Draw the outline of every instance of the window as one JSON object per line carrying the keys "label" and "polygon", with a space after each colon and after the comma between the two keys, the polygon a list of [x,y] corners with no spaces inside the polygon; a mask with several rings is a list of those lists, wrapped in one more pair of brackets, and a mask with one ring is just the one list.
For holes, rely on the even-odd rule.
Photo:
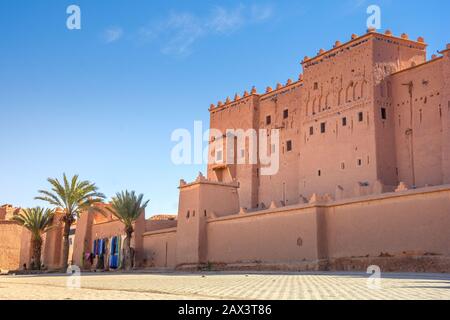
{"label": "window", "polygon": [[326,131],[326,123],[321,123],[320,128],[321,126],[321,133],[325,133]]}
{"label": "window", "polygon": [[358,121],[361,122],[363,121],[363,112],[359,112],[358,115]]}
{"label": "window", "polygon": [[345,170],[345,162],[341,162],[341,170]]}
{"label": "window", "polygon": [[362,159],[358,159],[357,162],[357,166],[360,167],[362,166]]}
{"label": "window", "polygon": [[344,117],[342,119],[342,126],[347,126],[347,119],[348,118]]}
{"label": "window", "polygon": [[204,216],[207,217],[207,212],[208,211],[204,210]]}
{"label": "window", "polygon": [[221,150],[217,150],[216,153],[216,160],[218,161],[222,161],[223,159],[223,151]]}
{"label": "window", "polygon": [[189,219],[190,217],[190,211],[187,211],[187,213],[186,218]]}
{"label": "window", "polygon": [[315,82],[314,85],[314,90],[318,90],[318,82]]}
{"label": "window", "polygon": [[286,146],[287,152],[292,151],[292,141],[290,140],[288,141],[287,142]]}
{"label": "window", "polygon": [[321,170],[318,170],[318,175],[320,178],[321,174]]}
{"label": "window", "polygon": [[311,125],[309,132],[310,135],[313,135],[314,133],[314,129]]}
{"label": "window", "polygon": [[271,116],[269,115],[270,116],[266,116],[266,125],[270,125],[271,123]]}
{"label": "window", "polygon": [[387,115],[386,108],[381,108],[381,116],[383,120],[386,120],[387,119]]}
{"label": "window", "polygon": [[287,109],[283,111],[283,118],[286,119],[289,117],[289,110]]}

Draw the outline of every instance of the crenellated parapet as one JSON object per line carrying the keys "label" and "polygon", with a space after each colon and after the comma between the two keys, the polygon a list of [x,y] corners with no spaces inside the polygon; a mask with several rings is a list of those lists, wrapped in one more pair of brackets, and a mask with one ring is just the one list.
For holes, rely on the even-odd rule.
{"label": "crenellated parapet", "polygon": [[245,91],[242,96],[238,93],[235,94],[233,99],[226,97],[225,102],[221,101],[218,101],[217,104],[211,104],[209,110],[210,112],[232,107],[238,106],[241,102],[245,102],[247,100],[251,97],[263,97],[266,95],[279,93],[280,91],[288,89],[293,86],[298,85],[303,83],[303,76],[304,75],[300,74],[298,80],[296,81],[289,79],[283,84],[279,82],[276,84],[275,89],[271,86],[267,86],[263,94],[259,94],[256,87],[252,87],[251,92]]}
{"label": "crenellated parapet", "polygon": [[220,182],[210,179],[209,179],[203,175],[200,171],[195,181],[189,183],[187,182],[183,179],[181,179],[179,185],[179,189],[187,188],[190,187],[201,184],[205,184],[209,185],[227,187],[235,188],[239,188],[239,183],[238,181],[234,179],[233,181],[229,182]]}
{"label": "crenellated parapet", "polygon": [[394,44],[402,45],[419,49],[424,50],[427,46],[423,37],[418,37],[416,41],[410,39],[408,34],[403,33],[399,36],[395,36],[390,30],[386,30],[384,34],[376,32],[375,28],[369,28],[364,36],[359,36],[356,34],[352,34],[350,40],[344,43],[338,40],[335,43],[330,50],[320,49],[314,57],[305,56],[301,63],[304,69],[306,69],[323,61],[324,60],[332,58],[341,53],[367,42],[370,38],[374,37],[380,40],[387,41]]}

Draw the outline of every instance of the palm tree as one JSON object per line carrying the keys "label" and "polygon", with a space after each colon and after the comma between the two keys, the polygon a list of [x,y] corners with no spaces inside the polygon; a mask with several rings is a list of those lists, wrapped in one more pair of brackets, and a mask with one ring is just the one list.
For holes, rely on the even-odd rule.
{"label": "palm tree", "polygon": [[53,210],[36,207],[37,208],[24,209],[22,213],[13,217],[13,220],[17,222],[23,226],[30,231],[32,236],[31,243],[32,248],[33,252],[34,263],[34,267],[39,270],[41,269],[41,254],[43,241],[41,236],[45,233],[50,229],[53,222],[54,214]]}
{"label": "palm tree", "polygon": [[124,245],[124,251],[125,269],[129,271],[132,267],[131,242],[132,235],[134,231],[133,224],[140,216],[143,212],[148,204],[149,200],[148,200],[143,203],[143,194],[136,196],[135,192],[122,191],[121,193],[117,193],[115,197],[112,198],[111,205],[105,208],[116,217],[124,224],[125,228],[126,237]]}
{"label": "palm tree", "polygon": [[62,220],[64,222],[63,243],[63,269],[66,270],[68,266],[69,245],[69,237],[71,225],[75,222],[82,212],[90,208],[98,209],[93,205],[102,202],[105,197],[103,194],[98,192],[98,188],[94,184],[87,181],[79,181],[78,175],[73,176],[70,183],[65,174],[63,176],[63,184],[57,179],[48,178],[48,182],[52,185],[51,191],[40,190],[38,191],[41,195],[34,199],[45,201],[52,205],[63,209],[64,213]]}

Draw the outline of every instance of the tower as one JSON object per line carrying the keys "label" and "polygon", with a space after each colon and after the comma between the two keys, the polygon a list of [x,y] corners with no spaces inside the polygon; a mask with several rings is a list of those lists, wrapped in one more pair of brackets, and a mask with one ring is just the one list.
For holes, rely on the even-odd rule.
{"label": "tower", "polygon": [[207,263],[207,228],[208,220],[237,213],[239,209],[238,185],[237,182],[225,183],[208,180],[201,173],[195,182],[188,184],[181,179],[179,190],[180,189],[178,218],[177,233],[177,246],[176,253],[177,265],[180,267],[195,267]]}

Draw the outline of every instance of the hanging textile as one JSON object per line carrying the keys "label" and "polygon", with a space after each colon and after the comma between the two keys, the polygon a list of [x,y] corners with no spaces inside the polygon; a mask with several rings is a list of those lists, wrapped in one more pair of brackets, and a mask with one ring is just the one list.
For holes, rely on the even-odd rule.
{"label": "hanging textile", "polygon": [[116,236],[111,238],[110,255],[110,260],[109,262],[110,268],[115,269],[119,268],[120,264],[120,236]]}
{"label": "hanging textile", "polygon": [[103,241],[101,238],[99,241],[99,251],[98,255],[101,256],[103,255],[102,248],[103,250]]}
{"label": "hanging textile", "polygon": [[118,267],[121,268],[122,266],[122,255],[123,241],[122,236],[118,236]]}
{"label": "hanging textile", "polygon": [[97,256],[98,252],[98,243],[97,239],[95,240],[94,240],[93,244],[93,248],[92,253],[93,251],[94,256]]}
{"label": "hanging textile", "polygon": [[115,262],[115,249],[116,237],[112,237],[111,239],[110,254],[110,264],[109,262],[110,268],[116,269]]}

